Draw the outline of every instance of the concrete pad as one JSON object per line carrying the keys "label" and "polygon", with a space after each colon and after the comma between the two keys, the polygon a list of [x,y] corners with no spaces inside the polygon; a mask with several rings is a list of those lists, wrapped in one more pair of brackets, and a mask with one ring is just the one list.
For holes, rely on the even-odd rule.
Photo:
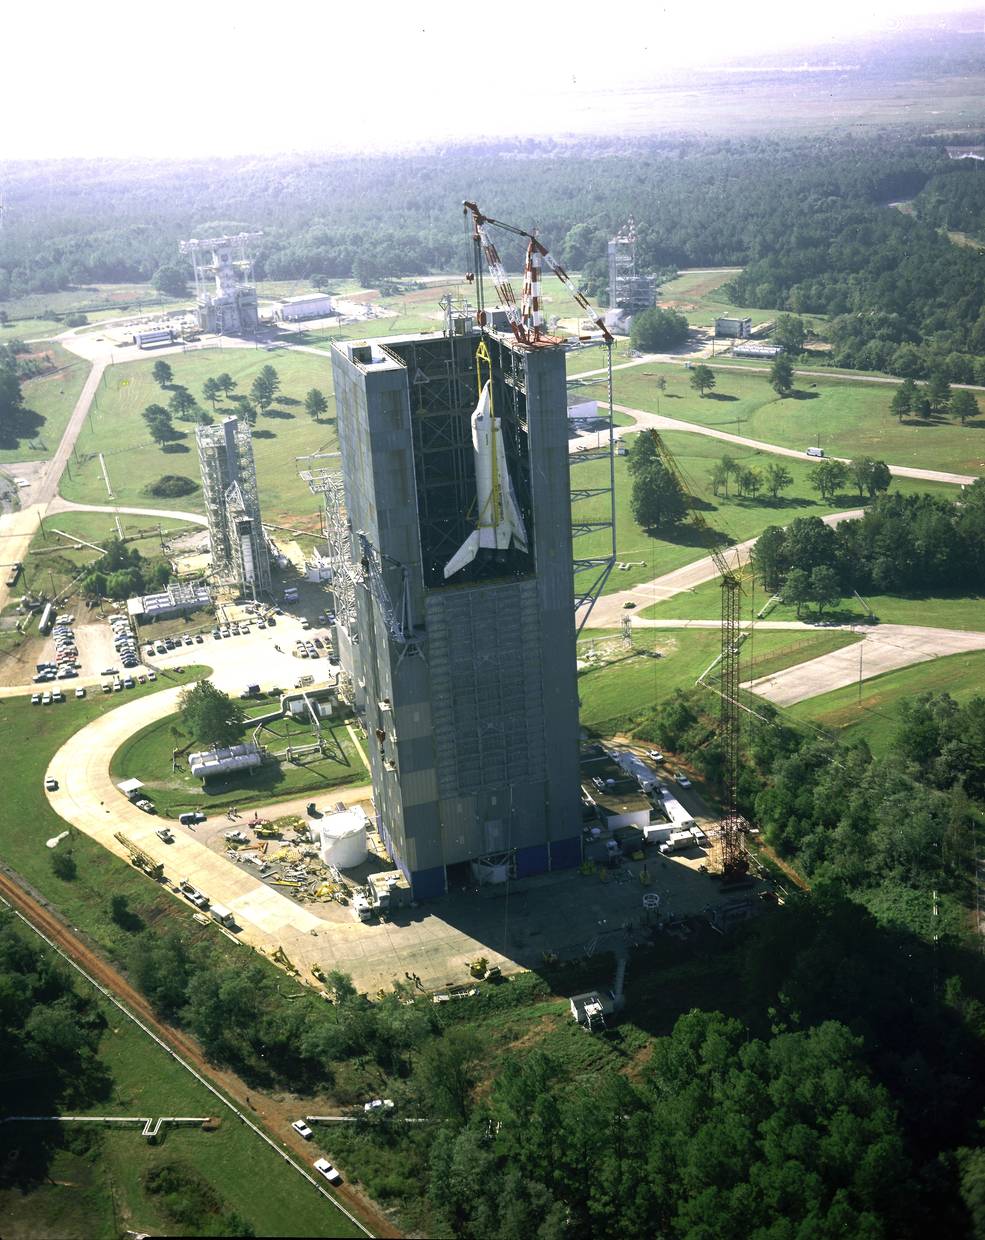
{"label": "concrete pad", "polygon": [[985,633],[886,624],[871,628],[855,630],[863,634],[861,643],[848,646],[768,676],[751,681],[743,686],[779,706],[787,706],[857,682],[890,671],[945,655],[985,649]]}

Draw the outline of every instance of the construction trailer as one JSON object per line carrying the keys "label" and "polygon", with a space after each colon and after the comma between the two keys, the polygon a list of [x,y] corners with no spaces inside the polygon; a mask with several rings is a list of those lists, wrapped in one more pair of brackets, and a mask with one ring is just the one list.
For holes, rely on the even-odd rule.
{"label": "construction trailer", "polygon": [[274,318],[286,322],[297,322],[329,316],[335,313],[332,298],[324,293],[310,293],[300,295],[287,299],[275,308]]}

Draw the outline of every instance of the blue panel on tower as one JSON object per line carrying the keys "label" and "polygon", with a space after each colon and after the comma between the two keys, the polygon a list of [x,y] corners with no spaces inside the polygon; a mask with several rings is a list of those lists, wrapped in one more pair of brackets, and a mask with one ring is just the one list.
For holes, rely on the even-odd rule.
{"label": "blue panel on tower", "polygon": [[531,875],[546,872],[549,867],[549,858],[548,847],[545,843],[524,848],[517,849],[515,854],[516,870],[516,877],[521,878]]}
{"label": "blue panel on tower", "polygon": [[410,877],[414,899],[419,900],[436,898],[446,894],[446,886],[445,869],[442,865],[424,870],[411,872]]}
{"label": "blue panel on tower", "polygon": [[580,837],[576,836],[564,840],[552,841],[550,846],[551,854],[551,870],[557,870],[576,867],[582,862],[582,842]]}

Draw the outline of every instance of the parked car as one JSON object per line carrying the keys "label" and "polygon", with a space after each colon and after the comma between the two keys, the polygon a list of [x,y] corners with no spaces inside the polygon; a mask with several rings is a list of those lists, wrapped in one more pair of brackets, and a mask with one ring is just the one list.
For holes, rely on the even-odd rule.
{"label": "parked car", "polygon": [[136,807],[146,813],[151,814],[156,813],[156,808],[152,802],[145,798],[141,798],[135,802]]}
{"label": "parked car", "polygon": [[80,686],[75,689],[75,698],[80,699],[85,698],[86,694],[86,689]]}
{"label": "parked car", "polygon": [[206,821],[206,814],[199,811],[189,811],[179,815],[179,822],[183,825],[194,825]]}
{"label": "parked car", "polygon": [[664,761],[664,755],[659,750],[653,749],[647,750],[647,756],[651,761],[661,763]]}
{"label": "parked car", "polygon": [[315,1170],[325,1177],[331,1184],[337,1184],[341,1182],[341,1175],[328,1160],[324,1158],[319,1158],[313,1165]]}
{"label": "parked car", "polygon": [[387,1099],[375,1099],[364,1103],[364,1111],[369,1114],[392,1110],[394,1106],[393,1100]]}
{"label": "parked car", "polygon": [[42,705],[46,705],[51,704],[52,700],[52,696],[50,692],[46,692],[42,695],[41,702]]}
{"label": "parked car", "polygon": [[157,673],[151,669],[147,674],[148,681],[156,681],[157,677]]}
{"label": "parked car", "polygon": [[57,791],[59,786],[56,778],[49,777],[44,780],[44,787],[46,791]]}
{"label": "parked car", "polygon": [[675,776],[676,781],[681,787],[688,788],[692,786],[692,783],[688,777],[682,772],[677,772]]}
{"label": "parked car", "polygon": [[174,840],[174,836],[170,828],[165,826],[157,830],[155,833],[162,841],[168,844],[172,843]]}
{"label": "parked car", "polygon": [[291,1127],[301,1136],[306,1140],[310,1140],[313,1136],[312,1129],[301,1119],[292,1122]]}
{"label": "parked car", "polygon": [[41,693],[34,693],[31,697],[31,704],[34,705],[40,704],[41,700]]}

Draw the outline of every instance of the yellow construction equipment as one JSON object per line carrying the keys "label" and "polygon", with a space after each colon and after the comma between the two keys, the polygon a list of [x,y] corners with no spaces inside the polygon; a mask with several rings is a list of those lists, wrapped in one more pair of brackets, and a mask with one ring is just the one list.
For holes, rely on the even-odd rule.
{"label": "yellow construction equipment", "polygon": [[164,870],[163,863],[156,862],[137,845],[121,832],[116,832],[114,837],[129,853],[131,862],[134,866],[144,871],[155,880],[160,880],[163,876]]}

